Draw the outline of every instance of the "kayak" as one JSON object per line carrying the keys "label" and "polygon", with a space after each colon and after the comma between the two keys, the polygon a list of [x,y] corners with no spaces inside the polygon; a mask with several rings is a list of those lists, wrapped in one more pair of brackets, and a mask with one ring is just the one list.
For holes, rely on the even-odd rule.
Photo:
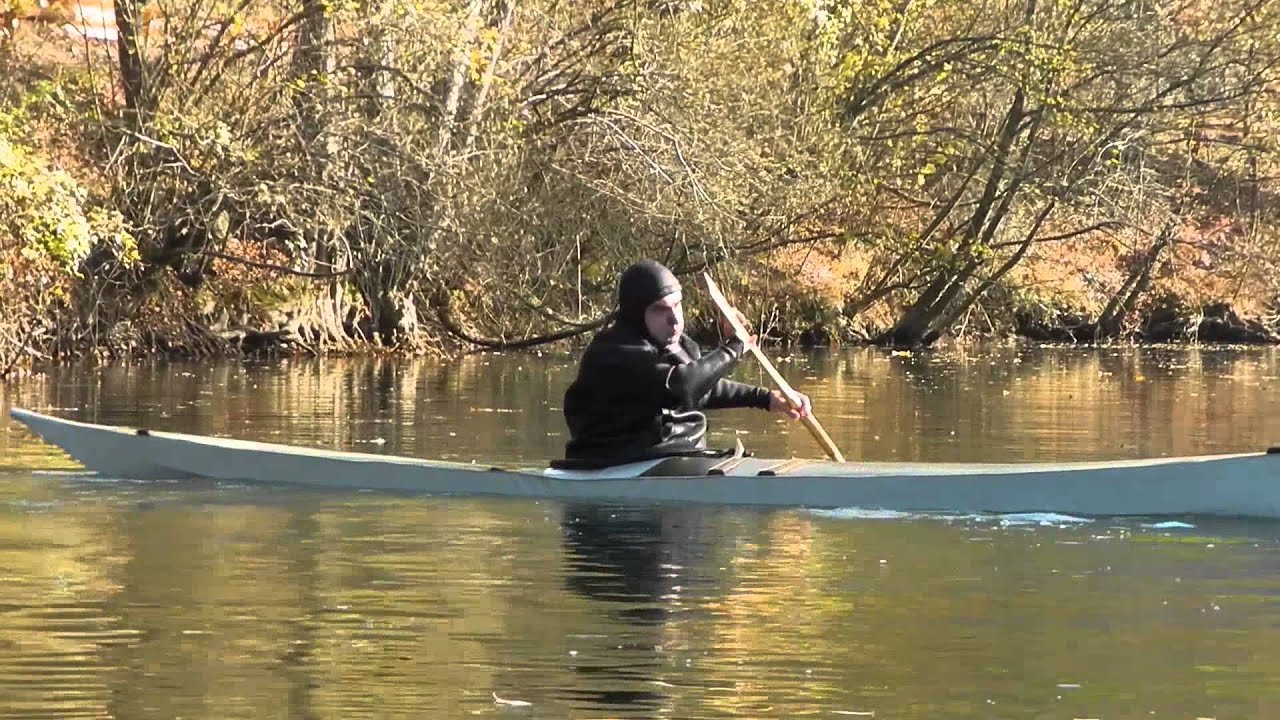
{"label": "kayak", "polygon": [[732,456],[659,458],[596,469],[553,467],[503,467],[311,448],[78,422],[16,408],[9,415],[104,478],[143,480],[199,479],[447,495],[496,496],[577,500],[828,508],[848,507],[926,513],[1006,513],[1039,512],[1089,516],[1131,516],[1198,515],[1280,517],[1280,448],[1254,453],[1098,462],[1032,463],[870,463]]}

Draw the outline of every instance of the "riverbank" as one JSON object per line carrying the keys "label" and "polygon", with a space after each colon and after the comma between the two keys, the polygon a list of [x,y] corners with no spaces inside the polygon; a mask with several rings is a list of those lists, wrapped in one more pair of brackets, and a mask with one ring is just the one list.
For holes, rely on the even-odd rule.
{"label": "riverbank", "polygon": [[[1081,343],[1280,343],[1280,158],[1261,119],[1275,114],[1280,18],[1229,5],[1204,18],[1173,11],[1113,16],[1110,9],[1071,29],[1004,5],[943,2],[901,10],[859,5],[838,16],[794,3],[719,8],[539,3],[520,11],[491,1],[371,14],[355,6],[295,8],[264,4],[250,15],[180,0],[183,12],[122,0],[124,11],[168,13],[155,27],[121,27],[104,42],[71,39],[40,12],[0,38],[0,56],[13,72],[0,79],[0,295],[12,312],[0,321],[0,374],[81,358],[272,356],[399,353],[444,355],[579,341],[598,328],[611,308],[617,273],[643,256],[664,260],[693,288],[710,271],[769,343],[805,347],[860,344],[909,349],[992,338]],[[900,27],[891,45],[866,36],[865,28]],[[290,31],[258,33],[287,15]],[[690,316],[708,312],[693,289]]]}

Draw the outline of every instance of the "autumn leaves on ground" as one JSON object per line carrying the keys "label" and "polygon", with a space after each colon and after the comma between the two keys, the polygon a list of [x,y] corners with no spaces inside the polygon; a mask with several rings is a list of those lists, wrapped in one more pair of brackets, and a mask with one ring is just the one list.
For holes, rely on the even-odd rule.
{"label": "autumn leaves on ground", "polygon": [[1038,340],[1274,342],[1280,325],[1276,188],[1280,0],[1119,3],[1112,0],[785,0],[768,4],[727,0],[456,0],[451,2],[134,0],[0,1],[0,297],[0,374],[43,361],[87,355],[290,353],[519,347],[589,333],[610,310],[615,274],[634,259],[654,256],[695,282],[703,269],[714,274],[770,339],[917,346],[974,337],[1020,336]]}

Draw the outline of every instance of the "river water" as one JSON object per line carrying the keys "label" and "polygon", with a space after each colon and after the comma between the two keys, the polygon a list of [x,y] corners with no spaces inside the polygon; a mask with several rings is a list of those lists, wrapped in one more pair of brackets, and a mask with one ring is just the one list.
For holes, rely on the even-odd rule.
{"label": "river water", "polygon": [[[872,512],[579,505],[534,501],[428,497],[207,483],[134,483],[87,476],[60,453],[4,420],[0,440],[0,716],[152,718],[795,718],[1280,718],[1280,522],[1186,518],[1128,518],[880,516]],[[911,355],[865,350],[779,357],[778,368],[812,397],[820,419],[851,460],[1075,460],[1257,450],[1280,441],[1280,355],[1275,350],[999,348]],[[539,463],[560,453],[565,438],[559,403],[574,366],[566,354],[475,355],[458,362],[367,360],[63,369],[0,389],[0,407],[21,406],[74,418],[321,447],[484,462]],[[818,454],[804,429],[756,410],[713,414],[713,445],[740,440],[765,457]],[[736,378],[760,382],[759,372],[746,365]]]}

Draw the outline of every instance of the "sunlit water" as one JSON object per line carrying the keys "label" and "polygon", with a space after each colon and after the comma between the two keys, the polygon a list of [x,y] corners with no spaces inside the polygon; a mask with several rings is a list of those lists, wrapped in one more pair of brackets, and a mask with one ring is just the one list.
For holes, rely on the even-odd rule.
{"label": "sunlit water", "polygon": [[[87,477],[64,457],[10,422],[0,439],[0,715],[16,717],[215,718],[658,718],[760,717],[991,718],[1280,718],[1280,523],[1193,518],[1076,518],[1061,516],[915,516],[852,508],[829,511],[570,505],[550,502],[427,497],[206,483],[143,484]],[[1274,351],[999,349],[905,357],[869,350],[786,359],[778,366],[814,399],[820,418],[848,457],[883,460],[1056,460],[1255,450],[1280,440],[1280,359]],[[565,438],[558,405],[573,365],[565,355],[475,356],[459,363],[357,361],[64,370],[4,389],[2,402],[80,419],[379,453],[536,464],[559,453]],[[762,456],[818,453],[805,431],[756,411],[734,410],[714,415],[717,445],[739,437]]]}

